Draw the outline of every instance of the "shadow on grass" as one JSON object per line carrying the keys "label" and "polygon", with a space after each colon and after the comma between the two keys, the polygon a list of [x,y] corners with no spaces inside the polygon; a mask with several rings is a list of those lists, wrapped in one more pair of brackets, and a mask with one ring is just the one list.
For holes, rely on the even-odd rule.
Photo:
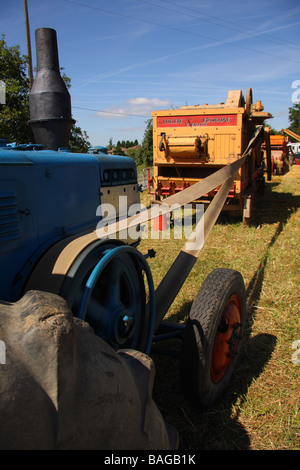
{"label": "shadow on grass", "polygon": [[247,288],[248,308],[248,326],[251,328],[254,318],[255,309],[259,301],[262,289],[265,274],[265,270],[267,265],[271,249],[276,242],[292,214],[300,207],[300,196],[296,196],[290,193],[272,191],[280,184],[278,183],[268,183],[266,193],[264,197],[260,197],[256,202],[256,210],[253,219],[253,224],[258,227],[263,224],[278,224],[274,234],[266,248],[265,253],[261,260],[259,265]]}
{"label": "shadow on grass", "polygon": [[[248,341],[246,353],[243,349],[234,371],[230,384],[220,398],[212,405],[204,409],[196,406],[186,399],[182,391],[179,359],[165,355],[157,357],[155,352],[153,357],[156,365],[156,382],[153,397],[165,420],[179,431],[180,439],[180,450],[246,450],[251,448],[250,436],[239,421],[239,411],[252,381],[259,377],[271,356],[276,344],[276,336],[265,334],[260,334]],[[170,342],[165,349],[175,347],[175,341]]]}
{"label": "shadow on grass", "polygon": [[273,182],[271,183],[267,183],[265,192],[263,196],[259,196],[256,201],[253,219],[253,225],[264,224],[270,224],[278,222],[284,225],[287,221],[292,213],[300,207],[300,196],[287,192],[277,192],[276,189],[281,184],[278,182]]}
{"label": "shadow on grass", "polygon": [[[251,329],[255,319],[256,311],[260,298],[270,251],[283,230],[291,215],[300,205],[300,197],[287,193],[272,191],[279,183],[268,183],[265,195],[257,200],[253,224],[258,227],[263,224],[278,224],[275,233],[267,246],[263,257],[246,290],[247,296],[248,316],[246,324],[246,338],[232,377],[230,384],[220,399],[205,410],[201,409],[187,401],[183,395],[180,376],[180,365],[178,359],[165,355],[153,355],[157,371],[154,392],[154,398],[165,419],[177,429],[180,435],[180,450],[233,450],[237,449],[246,450],[251,448],[250,436],[239,421],[240,410],[252,382],[259,377],[271,357],[278,339],[273,335],[261,333],[251,338]],[[165,344],[166,351],[173,348],[180,348],[181,344],[180,340],[171,340]],[[190,310],[191,302],[181,307],[178,317]],[[228,215],[224,216],[219,223],[228,223]]]}

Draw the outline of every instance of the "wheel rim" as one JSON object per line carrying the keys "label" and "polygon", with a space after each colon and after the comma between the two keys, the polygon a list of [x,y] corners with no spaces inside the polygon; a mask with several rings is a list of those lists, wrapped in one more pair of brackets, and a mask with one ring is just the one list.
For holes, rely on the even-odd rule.
{"label": "wheel rim", "polygon": [[211,365],[211,374],[213,382],[217,383],[221,381],[225,375],[237,352],[238,343],[240,338],[240,332],[242,316],[241,309],[241,303],[237,295],[232,295],[226,304],[220,319],[213,346]]}
{"label": "wheel rim", "polygon": [[[85,281],[84,287],[76,316],[81,319],[86,320],[93,328],[96,334],[101,337],[117,350],[121,347],[128,347],[132,349],[138,349],[148,354],[151,348],[154,326],[155,307],[153,282],[150,269],[145,259],[135,248],[128,246],[121,246],[104,251],[102,257],[93,268]],[[145,287],[143,281],[142,270],[145,272],[149,289],[149,312],[146,312],[145,297]]]}

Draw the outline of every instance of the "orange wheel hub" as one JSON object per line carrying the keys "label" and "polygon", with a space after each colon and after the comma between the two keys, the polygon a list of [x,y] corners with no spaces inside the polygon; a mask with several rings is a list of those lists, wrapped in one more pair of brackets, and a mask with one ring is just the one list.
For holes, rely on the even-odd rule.
{"label": "orange wheel hub", "polygon": [[235,354],[240,335],[241,317],[241,305],[239,299],[236,295],[232,295],[228,301],[223,311],[216,334],[213,347],[211,363],[211,374],[213,382],[216,383],[220,382],[226,373]]}

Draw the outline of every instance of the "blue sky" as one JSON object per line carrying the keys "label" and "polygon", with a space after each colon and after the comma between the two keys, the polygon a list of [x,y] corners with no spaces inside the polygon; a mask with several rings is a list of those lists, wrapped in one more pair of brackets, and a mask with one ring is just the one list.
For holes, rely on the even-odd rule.
{"label": "blue sky", "polygon": [[[36,64],[34,31],[41,27],[54,28],[57,32],[60,64],[71,79],[71,93],[73,117],[81,128],[87,132],[91,145],[106,145],[111,137],[115,143],[119,140],[142,140],[147,120],[151,117],[151,111],[205,103],[216,104],[226,100],[228,90],[241,89],[246,94],[247,87],[252,87],[254,101],[261,100],[265,110],[273,114],[272,127],[278,130],[288,126],[288,109],[292,104],[292,96],[300,86],[300,0],[229,0],[225,2],[221,0],[202,1],[196,0],[98,0],[28,0],[33,60]],[[19,44],[22,53],[26,54],[26,38],[25,34],[23,0],[0,0],[0,33],[4,33],[9,46]]]}

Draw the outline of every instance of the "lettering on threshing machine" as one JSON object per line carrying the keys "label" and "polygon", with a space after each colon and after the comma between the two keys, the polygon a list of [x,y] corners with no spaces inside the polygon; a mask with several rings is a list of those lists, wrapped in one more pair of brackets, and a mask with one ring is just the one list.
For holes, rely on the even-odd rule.
{"label": "lettering on threshing machine", "polygon": [[227,114],[225,115],[208,115],[180,116],[171,117],[173,118],[159,117],[157,119],[157,127],[194,127],[217,126],[235,126],[237,123],[237,116],[233,114]]}

